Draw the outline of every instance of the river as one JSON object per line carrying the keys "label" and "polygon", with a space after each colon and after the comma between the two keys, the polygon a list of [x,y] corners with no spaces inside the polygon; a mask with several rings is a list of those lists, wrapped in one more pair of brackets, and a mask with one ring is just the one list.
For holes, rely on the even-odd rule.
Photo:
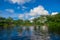
{"label": "river", "polygon": [[11,29],[9,29],[5,30],[7,29],[1,30],[0,31],[0,40],[60,40],[60,35],[56,35],[52,33],[44,32],[46,33],[41,32],[40,28],[35,28],[31,26],[31,27],[26,26],[28,27],[21,27],[17,26]]}

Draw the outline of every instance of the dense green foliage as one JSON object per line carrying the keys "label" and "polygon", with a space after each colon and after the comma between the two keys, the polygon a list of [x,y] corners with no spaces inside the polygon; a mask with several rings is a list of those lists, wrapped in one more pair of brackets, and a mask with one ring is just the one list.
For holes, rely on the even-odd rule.
{"label": "dense green foliage", "polygon": [[30,20],[24,20],[20,19],[16,20],[13,20],[11,17],[7,18],[0,17],[0,28],[4,29],[8,28],[12,28],[12,26],[41,26],[45,24],[48,26],[49,32],[57,33],[60,34],[60,14],[56,14],[58,15],[52,15],[44,16],[44,15],[36,18],[32,20],[33,22],[28,21]]}
{"label": "dense green foliage", "polygon": [[13,19],[9,17],[10,18],[5,19],[7,18],[0,17],[0,29],[3,28],[1,29],[11,28],[13,27],[9,27],[15,25],[13,23]]}
{"label": "dense green foliage", "polygon": [[46,25],[44,26],[48,26],[49,33],[50,32],[57,34],[60,34],[60,12],[59,14],[53,15],[41,16],[37,18],[36,17],[33,21],[33,23],[36,27],[36,25],[40,26],[39,25],[41,26]]}
{"label": "dense green foliage", "polygon": [[60,34],[60,12],[59,14],[53,15],[41,16],[37,18],[33,19],[36,21],[34,21],[35,25],[41,25],[39,26],[44,25],[48,26],[49,32],[56,33],[56,34]]}
{"label": "dense green foliage", "polygon": [[49,30],[49,32],[57,33],[60,34],[60,14],[56,14],[58,15],[47,16],[47,23]]}
{"label": "dense green foliage", "polygon": [[3,28],[1,29],[12,28],[14,26],[29,26],[33,24],[28,20],[23,20],[19,19],[17,20],[13,20],[11,17],[7,18],[0,17],[0,29]]}

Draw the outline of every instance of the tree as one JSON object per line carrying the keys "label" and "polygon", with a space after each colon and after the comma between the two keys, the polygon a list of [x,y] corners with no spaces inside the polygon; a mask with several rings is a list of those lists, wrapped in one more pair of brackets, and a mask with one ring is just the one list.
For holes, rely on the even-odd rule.
{"label": "tree", "polygon": [[56,14],[58,15],[54,15],[50,16],[52,15],[48,16],[47,17],[47,23],[49,30],[49,32],[58,33],[60,34],[60,30],[59,32],[60,28],[60,14]]}

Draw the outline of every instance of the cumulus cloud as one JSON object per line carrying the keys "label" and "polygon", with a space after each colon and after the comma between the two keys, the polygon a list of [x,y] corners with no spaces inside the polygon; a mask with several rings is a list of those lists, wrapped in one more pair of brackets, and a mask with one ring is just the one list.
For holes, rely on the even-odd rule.
{"label": "cumulus cloud", "polygon": [[37,6],[39,7],[36,7],[30,10],[30,14],[31,16],[42,15],[48,15],[48,11],[43,8],[45,7],[41,6]]}
{"label": "cumulus cloud", "polygon": [[12,13],[14,13],[14,10],[12,9],[5,9],[5,11]]}
{"label": "cumulus cloud", "polygon": [[[27,18],[31,16],[30,20],[31,19],[32,19],[41,15],[49,15],[48,11],[43,8],[45,7],[41,6],[37,6],[39,7],[36,7],[32,9],[31,9],[29,13],[26,13],[22,14],[23,17],[23,14],[26,19]],[[22,15],[18,15],[20,16]],[[21,17],[19,17],[19,18],[20,18]]]}
{"label": "cumulus cloud", "polygon": [[57,12],[52,12],[51,15],[55,15],[59,13]]}
{"label": "cumulus cloud", "polygon": [[20,4],[24,4],[30,2],[32,0],[7,0],[11,3],[13,3],[16,4],[14,3]]}

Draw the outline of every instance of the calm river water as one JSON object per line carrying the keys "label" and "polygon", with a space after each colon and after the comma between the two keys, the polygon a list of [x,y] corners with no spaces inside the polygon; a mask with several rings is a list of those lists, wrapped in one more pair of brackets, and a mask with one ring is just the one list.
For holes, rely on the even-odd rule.
{"label": "calm river water", "polygon": [[17,26],[15,27],[10,29],[10,28],[6,30],[0,30],[0,40],[60,40],[60,36],[59,35],[55,35],[51,33],[50,35],[48,32],[44,33],[40,31],[40,28],[28,27],[21,27]]}

